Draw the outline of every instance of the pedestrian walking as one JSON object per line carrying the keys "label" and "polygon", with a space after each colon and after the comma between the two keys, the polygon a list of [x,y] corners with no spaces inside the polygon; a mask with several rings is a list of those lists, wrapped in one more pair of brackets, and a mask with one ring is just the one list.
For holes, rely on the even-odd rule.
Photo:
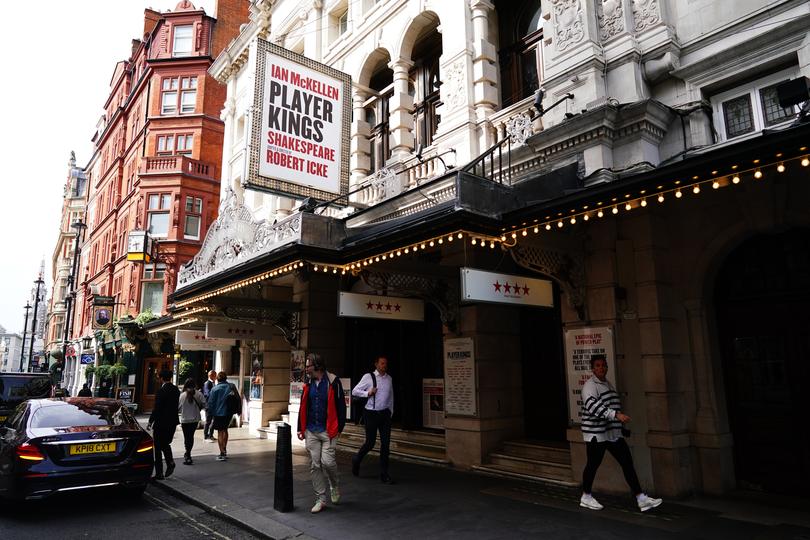
{"label": "pedestrian walking", "polygon": [[[171,444],[178,422],[178,408],[180,391],[171,381],[173,373],[169,370],[164,370],[159,373],[163,384],[156,394],[155,404],[148,421],[148,429],[153,429],[154,449],[155,456],[154,463],[156,480],[162,480],[173,473],[175,465],[170,444]],[[163,460],[164,456],[166,461],[166,475],[163,474]]]}
{"label": "pedestrian walking", "polygon": [[183,464],[188,465],[193,465],[193,460],[191,454],[194,442],[194,436],[201,420],[201,412],[205,407],[206,403],[202,392],[196,388],[195,382],[192,378],[188,378],[185,383],[179,399],[178,411],[180,415],[180,421],[184,439],[185,451]]}
{"label": "pedestrian walking", "polygon": [[227,376],[224,371],[220,371],[217,375],[217,383],[211,391],[209,395],[208,404],[208,411],[213,414],[213,421],[212,425],[213,429],[217,431],[217,440],[220,452],[217,461],[227,461],[228,429],[230,422],[235,411],[230,407],[229,401],[233,391],[232,386],[227,381]]}
{"label": "pedestrian walking", "polygon": [[352,472],[354,476],[359,476],[361,462],[368,452],[374,448],[378,431],[380,438],[380,478],[383,484],[395,484],[394,480],[389,475],[389,455],[391,423],[394,407],[394,396],[392,378],[387,372],[388,362],[386,356],[379,356],[374,363],[375,370],[364,375],[352,391],[353,396],[367,399],[364,411],[365,433],[365,442],[352,459]]}
{"label": "pedestrian walking", "polygon": [[92,397],[92,391],[87,383],[84,383],[82,388],[78,393],[78,397]]}
{"label": "pedestrian walking", "polygon": [[637,505],[641,511],[645,512],[662,504],[662,499],[650,497],[642,491],[633,463],[632,456],[624,437],[631,432],[623,427],[632,419],[622,412],[621,403],[619,396],[612,384],[606,379],[608,366],[605,355],[598,354],[591,357],[591,367],[593,374],[584,385],[582,389],[582,431],[586,445],[587,461],[583,474],[583,490],[579,506],[594,510],[600,510],[604,507],[592,496],[592,487],[595,476],[606,451],[614,457],[621,467],[626,481],[636,498]]}
{"label": "pedestrian walking", "polygon": [[319,354],[311,353],[306,358],[306,368],[310,378],[303,390],[299,411],[297,437],[304,441],[311,458],[311,478],[316,500],[310,512],[315,513],[321,512],[327,505],[326,491],[328,485],[330,489],[330,499],[333,504],[339,503],[340,498],[338,470],[336,460],[336,450],[337,438],[344,428],[346,419],[346,406],[341,382],[336,375],[327,371],[325,363]]}
{"label": "pedestrian walking", "polygon": [[[213,425],[213,413],[206,408],[206,418],[204,428],[204,442],[214,443],[212,423]],[[217,382],[217,372],[211,369],[208,373],[208,378],[203,386],[202,392],[207,404],[210,393]]]}

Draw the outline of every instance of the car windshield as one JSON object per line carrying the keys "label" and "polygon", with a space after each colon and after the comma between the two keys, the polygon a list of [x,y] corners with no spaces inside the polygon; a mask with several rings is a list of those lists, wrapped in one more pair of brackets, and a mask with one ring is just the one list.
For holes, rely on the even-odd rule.
{"label": "car windshield", "polygon": [[0,402],[15,401],[34,398],[44,398],[50,396],[51,386],[49,377],[0,377]]}
{"label": "car windshield", "polygon": [[127,409],[116,402],[107,402],[101,403],[84,400],[72,400],[68,402],[56,402],[52,405],[42,407],[37,410],[30,421],[30,428],[65,428],[77,426],[116,426],[134,422]]}

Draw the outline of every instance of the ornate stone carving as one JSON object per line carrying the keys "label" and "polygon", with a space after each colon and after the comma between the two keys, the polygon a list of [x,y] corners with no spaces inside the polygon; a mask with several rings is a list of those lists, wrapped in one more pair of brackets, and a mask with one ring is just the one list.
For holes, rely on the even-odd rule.
{"label": "ornate stone carving", "polygon": [[464,105],[467,100],[467,86],[465,80],[464,58],[460,58],[450,65],[447,69],[444,79],[445,87],[447,88],[446,103],[450,111]]}
{"label": "ornate stone carving", "polygon": [[600,39],[603,43],[607,41],[625,30],[623,13],[622,0],[597,0],[597,14],[599,26]]}
{"label": "ornate stone carving", "polygon": [[640,32],[645,30],[661,22],[660,7],[659,9],[658,0],[633,0],[632,9],[634,21],[635,31]]}
{"label": "ornate stone carving", "polygon": [[249,322],[254,322],[258,321],[271,324],[280,330],[286,341],[293,347],[297,347],[300,333],[300,314],[298,310],[287,309],[271,306],[259,306],[237,305],[222,308],[222,314],[229,319],[236,320],[243,320]]}
{"label": "ornate stone carving", "polygon": [[581,0],[552,0],[553,8],[552,12],[556,47],[558,51],[562,52],[579,42],[584,38],[584,25]]}
{"label": "ornate stone carving", "polygon": [[460,296],[459,285],[456,280],[450,281],[435,277],[364,271],[359,275],[366,284],[382,294],[394,294],[421,299],[435,306],[439,311],[442,323],[452,331],[456,331],[459,314],[459,302]]}
{"label": "ornate stone carving", "polygon": [[552,278],[560,285],[567,297],[570,306],[576,310],[580,320],[585,320],[585,287],[584,260],[581,254],[574,255],[550,249],[544,249],[519,244],[509,251],[514,261],[522,267],[545,275]]}
{"label": "ornate stone carving", "polygon": [[525,142],[534,132],[532,125],[532,118],[526,113],[522,113],[509,119],[506,125],[506,132],[509,136],[513,144],[524,144]]}
{"label": "ornate stone carving", "polygon": [[181,267],[177,280],[178,290],[208,276],[222,272],[235,265],[269,252],[283,245],[300,240],[301,228],[301,213],[294,214],[277,223],[271,223],[264,220],[258,222],[254,221],[251,212],[239,201],[235,192],[230,188],[220,206],[219,216],[210,228],[198,254],[189,262]]}

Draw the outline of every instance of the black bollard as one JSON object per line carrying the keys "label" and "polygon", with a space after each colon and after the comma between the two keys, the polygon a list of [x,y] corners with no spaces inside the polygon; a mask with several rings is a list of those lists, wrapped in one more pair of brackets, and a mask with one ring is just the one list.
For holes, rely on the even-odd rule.
{"label": "black bollard", "polygon": [[293,481],[291,425],[284,423],[277,426],[275,479],[274,486],[274,509],[281,512],[288,512],[294,510],[293,499]]}

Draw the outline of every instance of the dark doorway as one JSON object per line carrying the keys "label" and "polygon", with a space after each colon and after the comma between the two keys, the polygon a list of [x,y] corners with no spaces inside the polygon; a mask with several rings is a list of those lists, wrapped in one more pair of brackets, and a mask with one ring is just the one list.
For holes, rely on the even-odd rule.
{"label": "dark doorway", "polygon": [[801,393],[807,395],[810,376],[810,313],[807,308],[810,297],[810,231],[797,229],[782,234],[760,235],[747,241],[729,256],[721,269],[716,282],[716,305],[730,423],[733,435],[736,475],[739,487],[786,494],[807,495],[806,481],[810,476],[810,437],[804,426],[804,402],[799,400]]}
{"label": "dark doorway", "polygon": [[[443,378],[442,349],[442,326],[438,311],[433,306],[425,304],[425,322],[400,321],[354,318],[346,319],[346,372],[340,376],[350,377],[353,387],[364,374],[372,370],[375,358],[379,355],[385,355],[389,361],[389,370],[394,382],[395,403],[393,421],[396,426],[406,429],[422,429],[422,378]],[[353,407],[352,418],[356,419],[361,412]]]}
{"label": "dark doorway", "polygon": [[524,412],[526,438],[543,441],[565,441],[567,425],[566,381],[564,369],[562,328],[558,289],[555,283],[554,292],[555,308],[520,308],[521,340]]}

